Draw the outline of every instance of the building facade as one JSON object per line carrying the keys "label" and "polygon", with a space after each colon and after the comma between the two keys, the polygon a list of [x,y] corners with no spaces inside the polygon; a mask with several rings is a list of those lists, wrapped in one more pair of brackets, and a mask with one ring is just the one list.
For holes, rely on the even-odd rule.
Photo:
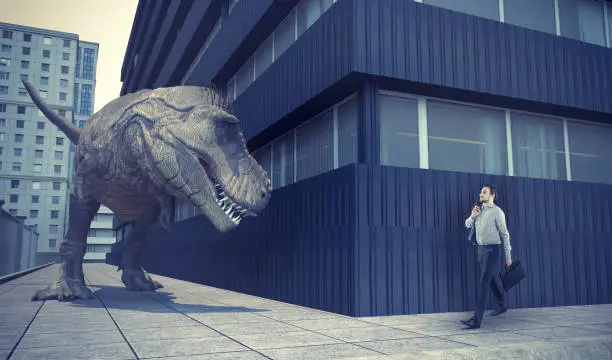
{"label": "building facade", "polygon": [[34,225],[39,235],[38,252],[57,252],[65,227],[70,168],[70,140],[47,120],[32,102],[21,81],[26,79],[35,86],[47,103],[62,116],[73,119],[72,94],[78,39],[77,35],[4,23],[0,23],[1,32],[0,73],[0,159],[2,166],[0,173],[0,196],[6,198],[5,209],[14,215],[27,217],[26,224]]}
{"label": "building facade", "polygon": [[[498,204],[506,211],[513,249],[513,259],[522,261],[530,276],[508,295],[511,306],[545,306],[606,302],[612,300],[612,283],[606,276],[612,269],[612,148],[606,145],[612,141],[612,2],[585,0],[474,0],[464,1],[428,0],[302,0],[298,1],[230,0],[139,4],[122,71],[123,95],[140,89],[179,85],[211,85],[225,92],[244,129],[250,151],[269,172],[275,191],[262,217],[245,220],[236,231],[218,235],[191,205],[176,201],[174,226],[169,233],[154,233],[144,259],[149,270],[211,285],[357,316],[465,310],[473,308],[476,294],[477,266],[473,248],[467,242],[463,223],[484,182],[498,185]],[[119,226],[118,240],[127,235],[130,224]],[[550,269],[564,267],[563,278]]]}
{"label": "building facade", "polygon": [[[98,44],[80,41],[78,35],[5,23],[0,23],[1,38],[0,65],[0,197],[6,199],[5,209],[15,216],[26,217],[26,224],[33,225],[39,234],[38,251],[43,261],[56,258],[68,218],[67,198],[74,171],[73,146],[65,135],[45,118],[31,100],[21,81],[25,79],[35,86],[47,103],[62,116],[78,125],[83,125],[93,109]],[[100,217],[109,216],[106,212],[101,211]],[[104,242],[109,241],[105,235]]]}

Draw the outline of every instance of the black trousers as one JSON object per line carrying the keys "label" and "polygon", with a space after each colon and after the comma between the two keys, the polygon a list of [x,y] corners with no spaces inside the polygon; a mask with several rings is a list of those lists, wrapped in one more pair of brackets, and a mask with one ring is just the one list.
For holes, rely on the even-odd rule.
{"label": "black trousers", "polygon": [[475,318],[477,322],[481,322],[486,306],[487,298],[490,290],[494,295],[496,304],[498,308],[506,306],[504,291],[499,276],[500,268],[501,252],[502,246],[497,245],[478,245],[477,250],[478,258],[480,266],[480,275],[478,289],[477,305],[475,311]]}

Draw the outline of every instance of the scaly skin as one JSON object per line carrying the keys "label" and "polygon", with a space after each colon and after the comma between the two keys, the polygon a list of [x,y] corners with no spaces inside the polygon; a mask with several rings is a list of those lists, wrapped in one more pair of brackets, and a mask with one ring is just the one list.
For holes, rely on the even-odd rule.
{"label": "scaly skin", "polygon": [[84,129],[77,129],[50,109],[27,81],[23,82],[32,99],[50,121],[68,136],[77,146],[75,159],[76,173],[75,182],[71,190],[68,228],[60,247],[62,262],[58,281],[35,293],[31,300],[56,300],[90,299],[93,293],[85,286],[82,265],[89,226],[100,205],[105,204],[123,221],[135,223],[130,235],[123,241],[121,262],[122,278],[126,288],[133,291],[152,290],[163,287],[145,272],[138,258],[148,233],[155,228],[167,228],[173,209],[173,197],[186,200],[198,207],[219,231],[226,232],[236,227],[245,216],[253,216],[262,211],[269,201],[271,189],[268,175],[249,153],[237,120],[232,114],[224,98],[212,89],[192,86],[181,86],[140,91],[117,98],[93,115]]}

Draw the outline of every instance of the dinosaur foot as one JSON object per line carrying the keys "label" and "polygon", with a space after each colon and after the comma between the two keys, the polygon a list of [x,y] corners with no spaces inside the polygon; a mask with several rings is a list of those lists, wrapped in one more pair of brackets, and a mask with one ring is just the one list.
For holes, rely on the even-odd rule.
{"label": "dinosaur foot", "polygon": [[126,289],[132,291],[153,291],[163,287],[163,285],[153,279],[141,269],[123,269],[122,281],[125,285]]}
{"label": "dinosaur foot", "polygon": [[60,279],[60,280],[35,293],[31,298],[32,301],[56,300],[61,301],[69,301],[79,299],[85,300],[94,298],[92,291],[80,281],[76,280],[72,280]]}

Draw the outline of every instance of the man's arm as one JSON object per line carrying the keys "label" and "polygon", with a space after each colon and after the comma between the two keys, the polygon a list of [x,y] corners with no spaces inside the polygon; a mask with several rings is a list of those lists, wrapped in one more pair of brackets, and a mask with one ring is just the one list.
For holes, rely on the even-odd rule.
{"label": "man's arm", "polygon": [[471,216],[466,219],[465,224],[466,228],[472,228],[472,227],[474,224],[474,218]]}
{"label": "man's arm", "polygon": [[505,213],[500,209],[497,213],[495,218],[495,222],[501,238],[504,249],[506,263],[509,264],[511,263],[511,250],[510,237],[508,229],[506,224]]}

